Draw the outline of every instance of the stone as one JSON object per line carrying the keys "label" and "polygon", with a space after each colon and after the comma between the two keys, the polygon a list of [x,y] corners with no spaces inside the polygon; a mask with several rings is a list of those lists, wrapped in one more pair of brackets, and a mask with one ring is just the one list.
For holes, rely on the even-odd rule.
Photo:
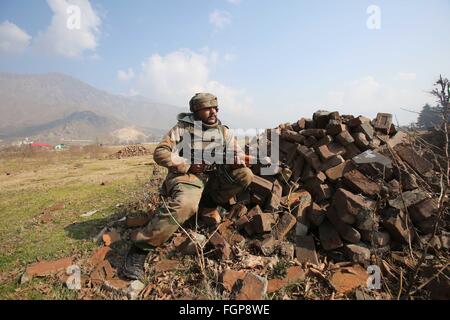
{"label": "stone", "polygon": [[296,241],[295,254],[298,261],[302,263],[307,263],[305,262],[311,263],[316,265],[320,265],[319,264],[317,253],[315,247],[314,238],[311,236],[305,235],[307,236],[296,236]]}
{"label": "stone", "polygon": [[185,254],[186,255],[196,255],[197,253],[197,246],[203,246],[206,242],[207,240],[205,236],[201,234],[195,232],[191,232],[190,235],[193,240],[192,242],[190,238],[186,238],[184,242],[178,247],[181,253]]}
{"label": "stone", "polygon": [[336,230],[328,220],[325,220],[319,227],[319,236],[321,245],[323,249],[328,251],[336,249],[342,247],[343,245],[342,241],[337,231]]}
{"label": "stone", "polygon": [[285,212],[279,220],[274,229],[274,233],[275,239],[279,240],[283,240],[284,238],[288,233],[296,224],[296,218],[291,214],[287,212]]}
{"label": "stone", "polygon": [[387,157],[375,151],[371,150],[368,150],[352,158],[353,162],[357,164],[378,164],[382,166],[383,167],[392,168],[392,161]]}
{"label": "stone", "polygon": [[246,275],[246,272],[241,270],[240,271],[236,271],[231,269],[227,269],[222,272],[222,273],[219,278],[219,282],[222,284],[223,288],[229,292],[232,292],[234,287],[238,281],[239,280],[243,280]]}
{"label": "stone", "polygon": [[134,280],[129,284],[127,292],[127,295],[130,300],[134,300],[138,299],[140,293],[145,287],[144,283],[138,280]]}
{"label": "stone", "polygon": [[374,196],[380,193],[382,187],[377,183],[364,176],[361,172],[356,169],[353,169],[343,175],[343,182],[349,189],[355,193],[361,193],[368,196]]}
{"label": "stone", "polygon": [[242,285],[239,291],[236,296],[236,300],[262,300],[267,291],[268,283],[267,279],[253,274],[254,273],[247,273],[242,281]]}
{"label": "stone", "polygon": [[344,252],[348,258],[349,259],[353,262],[360,263],[364,265],[370,262],[370,258],[371,254],[369,249],[361,245],[352,244],[348,244],[344,246]]}

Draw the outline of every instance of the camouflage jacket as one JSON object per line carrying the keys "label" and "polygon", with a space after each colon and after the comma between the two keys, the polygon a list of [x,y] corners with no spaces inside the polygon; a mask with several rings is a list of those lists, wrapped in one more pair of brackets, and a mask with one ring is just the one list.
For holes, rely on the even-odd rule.
{"label": "camouflage jacket", "polygon": [[204,175],[197,175],[189,173],[190,163],[181,155],[187,150],[196,149],[209,150],[207,149],[233,150],[240,154],[244,153],[238,145],[235,137],[229,129],[219,121],[216,125],[210,126],[203,124],[199,121],[195,121],[192,113],[182,113],[177,116],[178,122],[164,137],[154,151],[154,159],[156,163],[169,169],[169,173],[166,179],[166,190],[169,191],[176,183],[185,183],[195,185],[201,187],[205,182]]}

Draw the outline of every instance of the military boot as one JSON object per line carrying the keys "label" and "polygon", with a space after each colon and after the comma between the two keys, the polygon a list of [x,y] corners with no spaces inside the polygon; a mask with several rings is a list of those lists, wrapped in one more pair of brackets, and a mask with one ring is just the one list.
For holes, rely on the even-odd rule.
{"label": "military boot", "polygon": [[145,263],[147,256],[149,252],[141,249],[133,244],[127,254],[124,263],[122,267],[122,274],[126,277],[130,279],[137,280],[143,280],[145,275],[144,268]]}

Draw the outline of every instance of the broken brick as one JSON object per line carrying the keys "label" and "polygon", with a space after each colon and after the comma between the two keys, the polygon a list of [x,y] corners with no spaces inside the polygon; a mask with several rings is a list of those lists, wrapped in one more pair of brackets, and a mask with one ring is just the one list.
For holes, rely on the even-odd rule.
{"label": "broken brick", "polygon": [[274,252],[278,244],[278,240],[274,239],[274,237],[273,236],[269,236],[259,243],[259,249],[262,253],[263,255],[268,256],[272,255]]}
{"label": "broken brick", "polygon": [[296,218],[291,214],[287,212],[285,212],[279,220],[274,229],[274,235],[277,240],[283,240],[284,238],[288,233],[296,224]]}
{"label": "broken brick", "polygon": [[328,135],[326,135],[326,136],[317,141],[313,146],[314,148],[324,145],[329,145],[333,140],[332,136]]}
{"label": "broken brick", "polygon": [[231,269],[227,269],[222,272],[222,273],[219,278],[220,283],[221,283],[225,290],[231,292],[238,281],[239,280],[243,280],[246,274],[246,272],[241,270],[242,271],[236,271]]}
{"label": "broken brick", "polygon": [[121,238],[119,233],[114,229],[111,230],[107,231],[102,235],[102,237],[103,241],[106,246],[109,246],[115,242],[119,241]]}
{"label": "broken brick", "polygon": [[354,262],[363,264],[367,264],[370,260],[370,250],[365,247],[361,245],[352,244],[348,244],[344,246],[344,252],[348,258],[349,259]]}
{"label": "broken brick", "polygon": [[223,236],[216,232],[211,237],[209,241],[214,248],[217,256],[220,258],[218,259],[226,260],[230,259],[231,253],[231,248],[230,246]]}
{"label": "broken brick", "polygon": [[346,161],[341,163],[336,166],[330,168],[325,171],[326,176],[332,181],[336,181],[340,179],[344,174],[353,169],[354,169],[354,167],[353,163],[349,160]]}
{"label": "broken brick", "polygon": [[355,193],[361,193],[370,196],[374,196],[380,193],[381,188],[379,184],[373,181],[366,177],[358,170],[355,169],[348,172],[343,175],[343,182],[349,189]]}
{"label": "broken brick", "polygon": [[366,117],[362,116],[358,116],[358,117],[351,119],[347,122],[347,125],[352,128],[360,126],[362,124],[366,123],[370,123],[370,119]]}
{"label": "broken brick", "polygon": [[253,274],[248,272],[242,280],[242,285],[239,291],[236,296],[236,300],[260,300],[263,298],[267,291],[268,282],[267,279]]}
{"label": "broken brick", "polygon": [[326,134],[328,132],[324,129],[305,129],[301,131],[300,130],[300,135],[301,134],[305,136],[312,136],[316,138],[323,138]]}
{"label": "broken brick", "polygon": [[437,214],[438,206],[437,202],[433,199],[427,199],[423,201],[413,205],[408,208],[409,213],[412,221],[416,224],[428,219]]}
{"label": "broken brick", "polygon": [[398,144],[394,148],[395,152],[399,155],[399,157],[415,170],[417,172],[421,174],[425,174],[433,169],[433,164],[420,155],[415,151],[411,145]]}
{"label": "broken brick", "polygon": [[207,226],[216,226],[221,223],[221,217],[220,213],[217,208],[204,208],[201,213],[200,216],[203,223]]}
{"label": "broken brick", "polygon": [[246,206],[244,204],[240,203],[238,203],[231,208],[229,215],[230,218],[232,219],[236,218],[237,219],[247,214],[248,210]]}
{"label": "broken brick", "polygon": [[328,145],[328,149],[331,150],[329,151],[337,155],[341,155],[341,156],[345,154],[346,152],[346,148],[339,143],[333,142]]}
{"label": "broken brick", "polygon": [[360,132],[356,132],[352,134],[353,139],[354,137],[354,142],[357,147],[362,150],[367,150],[365,149],[369,148],[369,142],[366,137],[364,133]]}
{"label": "broken brick", "polygon": [[406,211],[406,207],[407,208],[416,204],[424,200],[429,198],[429,195],[425,192],[419,189],[418,189],[410,191],[404,192],[401,195],[394,199],[392,199],[388,201],[390,206],[400,210]]}
{"label": "broken brick", "polygon": [[389,145],[389,147],[393,148],[397,145],[402,143],[406,140],[408,136],[407,133],[400,131],[398,132],[386,141],[387,145]]}
{"label": "broken brick", "polygon": [[271,193],[269,197],[269,200],[266,206],[267,210],[272,211],[276,210],[279,208],[281,200],[283,190],[282,186],[278,180],[275,180],[273,184],[273,188]]}
{"label": "broken brick", "polygon": [[353,143],[354,141],[353,137],[351,135],[348,131],[342,131],[342,132],[337,135],[336,135],[335,139],[341,144],[344,146],[346,146],[349,144]]}
{"label": "broken brick", "polygon": [[305,139],[304,144],[305,146],[309,148],[316,144],[317,144],[318,140],[318,139],[313,136],[309,136]]}
{"label": "broken brick", "polygon": [[254,216],[253,217],[251,221],[252,221],[252,228],[255,233],[261,233],[270,232],[274,223],[275,223],[274,219],[272,215],[273,214],[265,213],[261,213]]}
{"label": "broken brick", "polygon": [[299,143],[303,143],[305,140],[305,136],[299,133],[299,132],[287,130],[282,130],[281,133],[280,138],[290,142]]}
{"label": "broken brick", "polygon": [[299,262],[306,263],[306,262],[311,263],[317,265],[319,265],[319,263],[315,246],[314,240],[312,236],[296,236],[296,257]]}
{"label": "broken brick", "polygon": [[330,151],[327,146],[328,145],[323,145],[316,148],[316,151],[319,155],[323,161],[326,161],[330,159],[336,155]]}
{"label": "broken brick", "polygon": [[303,269],[301,267],[297,266],[292,266],[294,267],[289,267],[286,271],[286,275],[284,278],[280,279],[275,278],[268,281],[268,286],[267,293],[272,293],[278,291],[283,288],[294,283],[304,281],[305,277],[305,273]]}
{"label": "broken brick", "polygon": [[325,220],[319,227],[319,236],[321,244],[324,250],[328,250],[327,251],[336,249],[342,247],[343,244],[341,239],[337,231],[336,230],[328,220]]}
{"label": "broken brick", "polygon": [[305,120],[306,119],[302,118],[300,119],[296,122],[292,124],[291,125],[293,130],[297,132],[301,131],[301,130],[305,129]]}
{"label": "broken brick", "polygon": [[308,219],[313,225],[318,226],[323,222],[326,214],[326,209],[319,205],[314,202],[313,201],[312,205],[307,208],[306,213]]}
{"label": "broken brick", "polygon": [[21,282],[29,281],[33,276],[38,276],[38,277],[50,275],[57,272],[65,270],[72,265],[73,260],[71,257],[67,257],[58,260],[48,261],[43,261],[35,263],[27,267],[23,276],[22,275],[22,280],[27,279]]}
{"label": "broken brick", "polygon": [[403,211],[393,208],[388,208],[384,213],[384,218],[382,224],[385,230],[389,232],[390,236],[395,240],[402,243],[407,244],[414,239],[413,227],[411,223],[408,218],[408,225],[406,221],[407,217]]}
{"label": "broken brick", "polygon": [[338,232],[341,237],[342,238],[347,241],[351,243],[357,243],[361,240],[361,236],[359,232],[355,229],[349,225],[343,222],[333,207],[330,207],[326,215],[328,219],[333,225]]}
{"label": "broken brick", "polygon": [[366,286],[369,275],[365,269],[359,265],[354,265],[347,267],[341,268],[333,272],[329,279],[330,283],[337,292],[343,294],[350,292],[359,287]]}
{"label": "broken brick", "polygon": [[389,134],[390,132],[392,121],[392,114],[384,113],[378,113],[376,118],[374,122],[374,126],[376,130],[381,132],[385,134]]}
{"label": "broken brick", "polygon": [[388,245],[390,241],[390,237],[389,233],[380,231],[366,231],[362,230],[360,231],[361,235],[361,239],[364,241],[371,243],[376,246],[381,247]]}
{"label": "broken brick", "polygon": [[342,156],[338,155],[336,155],[325,161],[323,162],[322,167],[322,171],[325,171],[333,167],[335,167],[345,162],[345,161]]}
{"label": "broken brick", "polygon": [[100,265],[99,264],[103,261],[104,261],[108,253],[111,252],[111,248],[107,246],[103,246],[103,247],[98,248],[92,255],[90,259],[90,263],[94,266]]}
{"label": "broken brick", "polygon": [[352,143],[345,145],[345,152],[343,155],[344,159],[347,160],[351,159],[360,154],[361,152],[357,146],[353,143]]}
{"label": "broken brick", "polygon": [[334,198],[333,205],[336,209],[338,214],[342,221],[346,223],[353,224],[356,222],[356,217],[363,214],[372,212],[375,208],[375,204],[373,201],[366,199],[360,195],[356,195],[349,191],[341,188],[336,191]]}
{"label": "broken brick", "polygon": [[319,158],[314,151],[304,146],[300,145],[297,148],[297,152],[302,156],[309,165],[317,171],[321,171],[320,170],[321,163]]}
{"label": "broken brick", "polygon": [[329,121],[331,122],[327,125],[326,130],[327,128],[327,134],[331,135],[332,136],[338,135],[340,133],[344,131],[347,131],[347,127],[346,125],[341,123],[339,120],[335,120],[334,122]]}

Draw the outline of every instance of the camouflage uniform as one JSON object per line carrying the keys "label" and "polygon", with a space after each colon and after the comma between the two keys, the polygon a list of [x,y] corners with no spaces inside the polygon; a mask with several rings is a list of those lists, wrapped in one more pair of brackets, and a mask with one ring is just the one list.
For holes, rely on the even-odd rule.
{"label": "camouflage uniform", "polygon": [[[181,113],[178,117],[178,123],[168,133],[156,148],[154,152],[154,160],[159,165],[170,169],[162,187],[162,194],[167,200],[159,206],[155,215],[147,225],[132,236],[134,243],[141,248],[145,248],[159,246],[169,239],[184,222],[196,214],[202,196],[208,196],[217,205],[225,206],[233,196],[244,190],[251,182],[253,174],[245,165],[236,166],[225,164],[215,165],[216,170],[199,174],[189,172],[190,164],[182,163],[178,148],[187,133],[193,138],[194,130],[194,114]],[[206,149],[212,145],[217,147],[218,143],[222,148],[232,148],[241,152],[234,137],[226,126],[217,121],[216,125],[202,125],[202,131],[213,132],[220,140],[212,142],[202,140],[202,148]]]}

